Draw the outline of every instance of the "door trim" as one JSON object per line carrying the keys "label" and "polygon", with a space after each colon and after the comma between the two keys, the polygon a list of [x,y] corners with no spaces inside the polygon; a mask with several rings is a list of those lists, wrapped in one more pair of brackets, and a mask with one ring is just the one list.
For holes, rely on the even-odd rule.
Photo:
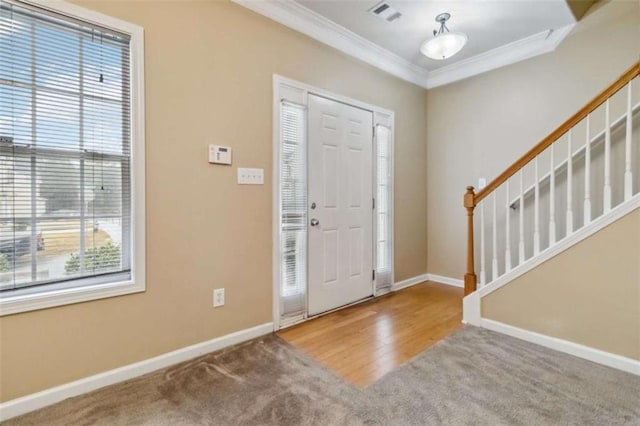
{"label": "door trim", "polygon": [[[395,176],[394,163],[394,144],[395,112],[387,109],[315,87],[274,73],[273,77],[272,134],[273,151],[272,164],[272,237],[272,259],[273,317],[274,331],[309,318],[306,303],[304,314],[284,322],[280,319],[280,230],[279,223],[280,209],[280,175],[279,171],[280,143],[280,102],[283,100],[306,107],[308,103],[308,95],[312,94],[368,111],[373,112],[373,126],[381,125],[391,128],[391,157],[390,172],[391,176],[390,189],[390,198],[394,201],[394,180]],[[374,196],[377,179],[377,148],[374,144],[372,157],[373,189]],[[391,259],[394,259],[394,229],[393,225],[390,229],[390,239]],[[380,295],[376,290],[376,281],[372,280],[373,298]],[[391,203],[390,221],[394,224],[394,203]],[[374,268],[377,256],[377,244],[374,239],[373,255],[374,253]],[[394,283],[394,262],[391,262],[391,282]],[[372,230],[372,238],[375,239],[376,222],[375,215]],[[372,216],[376,212],[372,210]]]}

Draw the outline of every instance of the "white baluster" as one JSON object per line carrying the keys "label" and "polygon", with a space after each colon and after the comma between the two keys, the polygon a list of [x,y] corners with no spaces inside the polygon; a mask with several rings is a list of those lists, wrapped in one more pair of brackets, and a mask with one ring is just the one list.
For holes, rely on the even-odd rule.
{"label": "white baluster", "polygon": [[480,229],[481,233],[480,248],[480,280],[481,286],[487,285],[486,284],[485,256],[485,237],[484,214],[484,200],[480,204]]}
{"label": "white baluster", "polygon": [[534,162],[534,173],[535,177],[534,190],[534,220],[533,247],[534,255],[538,254],[540,250],[540,243],[539,220],[539,157],[536,156]]}
{"label": "white baluster", "polygon": [[506,184],[506,206],[505,210],[506,220],[506,238],[505,261],[505,272],[511,271],[511,261],[510,238],[510,206],[509,202],[510,198],[509,179],[507,179]]}
{"label": "white baluster", "polygon": [[631,169],[632,143],[632,84],[631,80],[628,85],[627,98],[626,136],[625,147],[625,162],[624,185],[624,200],[627,201],[632,197],[632,173]]}
{"label": "white baluster", "polygon": [[567,201],[566,224],[567,236],[573,233],[573,214],[572,205],[573,191],[572,187],[573,173],[572,132],[572,130],[569,130],[568,135],[568,147],[567,170]]}
{"label": "white baluster", "polygon": [[492,280],[496,280],[498,277],[497,242],[497,222],[496,205],[497,191],[494,191],[493,197],[493,216],[492,239]]}
{"label": "white baluster", "polygon": [[609,98],[605,103],[605,142],[604,165],[604,213],[608,212],[611,208],[611,187],[610,176],[611,148],[610,109]]}
{"label": "white baluster", "polygon": [[585,157],[585,188],[584,211],[584,223],[585,225],[591,222],[591,208],[590,185],[591,151],[590,126],[590,115],[587,115],[586,122],[586,134]]}
{"label": "white baluster", "polygon": [[556,240],[555,208],[555,156],[554,154],[555,146],[553,143],[550,147],[550,189],[549,226],[549,246],[553,245]]}
{"label": "white baluster", "polygon": [[520,187],[519,210],[519,244],[518,248],[519,254],[519,264],[523,263],[525,259],[524,231],[524,188],[523,181],[524,167],[520,171]]}

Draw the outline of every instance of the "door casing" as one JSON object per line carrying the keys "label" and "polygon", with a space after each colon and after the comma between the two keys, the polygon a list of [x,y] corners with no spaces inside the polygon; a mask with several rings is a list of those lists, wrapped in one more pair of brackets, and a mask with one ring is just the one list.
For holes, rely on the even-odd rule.
{"label": "door casing", "polygon": [[[305,313],[299,317],[285,322],[281,322],[280,305],[280,229],[279,225],[280,187],[278,168],[280,153],[279,137],[280,133],[280,102],[283,100],[306,107],[308,103],[308,95],[312,94],[373,112],[373,126],[381,125],[391,129],[391,166],[390,199],[394,201],[394,167],[393,163],[395,118],[394,111],[331,92],[294,80],[275,74],[273,74],[273,137],[272,208],[272,233],[273,237],[272,252],[273,319],[274,331],[299,323],[308,319],[308,307],[305,305]],[[377,174],[376,164],[377,148],[374,143],[372,159],[373,179],[371,183],[375,186]],[[391,259],[394,259],[394,230],[392,225],[389,236],[390,240]],[[376,293],[376,283],[373,279],[372,284],[374,298],[384,293]],[[391,262],[391,279],[394,283],[394,262]],[[374,244],[374,268],[376,263],[377,244]],[[393,223],[394,213],[394,206],[391,202],[391,223]],[[375,237],[376,222],[374,217],[372,238]],[[322,315],[333,311],[328,311],[319,315]],[[375,195],[375,187],[372,191]],[[376,214],[372,209],[372,215]]]}

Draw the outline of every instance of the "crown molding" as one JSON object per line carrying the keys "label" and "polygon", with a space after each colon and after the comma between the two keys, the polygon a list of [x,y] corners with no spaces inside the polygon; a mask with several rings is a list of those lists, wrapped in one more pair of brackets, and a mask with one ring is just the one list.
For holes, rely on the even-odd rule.
{"label": "crown molding", "polygon": [[363,61],[399,78],[426,88],[428,71],[387,50],[294,1],[288,0],[232,0],[233,2],[271,19],[341,51],[355,58]]}
{"label": "crown molding", "polygon": [[542,54],[553,51],[571,31],[575,24],[571,24],[561,28],[547,30],[438,69],[429,71],[389,51],[298,3],[291,0],[232,0],[233,2],[295,30],[392,75],[425,88],[430,89],[457,81]]}
{"label": "crown molding", "polygon": [[561,42],[569,35],[575,24],[571,24],[556,30],[550,29],[507,44],[429,72],[428,75],[426,88],[432,88],[444,85],[512,64],[546,53],[554,51]]}

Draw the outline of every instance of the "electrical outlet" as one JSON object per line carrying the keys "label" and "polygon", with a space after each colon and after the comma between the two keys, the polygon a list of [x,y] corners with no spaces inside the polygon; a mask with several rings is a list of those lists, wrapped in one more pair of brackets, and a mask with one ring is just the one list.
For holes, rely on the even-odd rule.
{"label": "electrical outlet", "polygon": [[219,307],[224,306],[225,302],[225,291],[224,287],[219,289],[214,289],[213,294],[213,307]]}

